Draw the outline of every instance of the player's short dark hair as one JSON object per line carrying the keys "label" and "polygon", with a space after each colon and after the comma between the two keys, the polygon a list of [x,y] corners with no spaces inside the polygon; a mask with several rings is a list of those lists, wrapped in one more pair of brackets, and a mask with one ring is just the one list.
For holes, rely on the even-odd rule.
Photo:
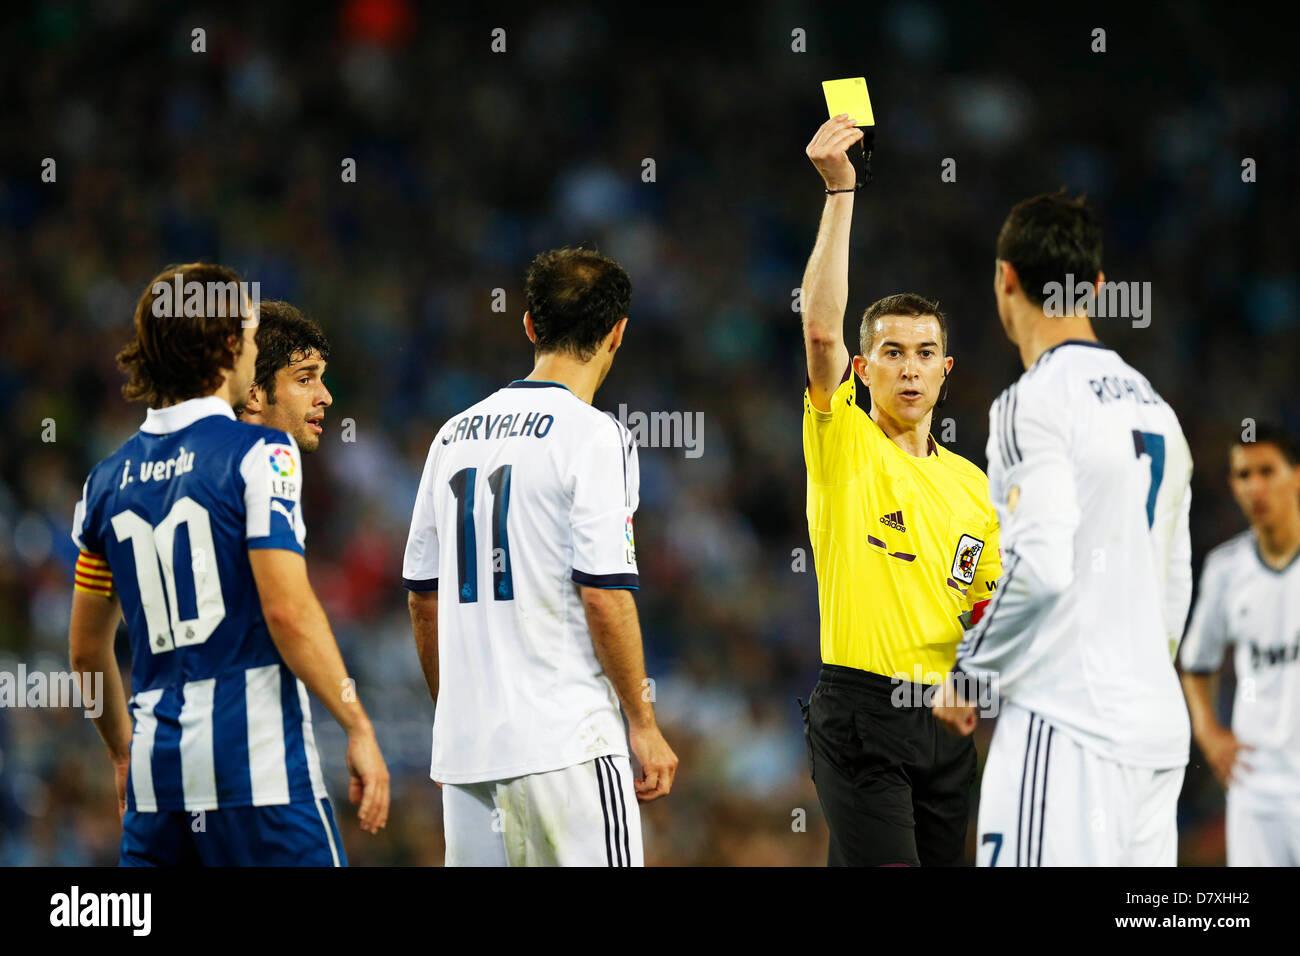
{"label": "player's short dark hair", "polygon": [[527,270],[525,295],[536,338],[535,346],[538,352],[568,352],[585,362],[594,356],[600,344],[618,322],[628,314],[632,286],[628,274],[617,262],[594,251],[566,247],[538,254]]}
{"label": "player's short dark hair", "polygon": [[1082,196],[1076,199],[1067,198],[1062,188],[1057,193],[1040,195],[1024,200],[1013,207],[1002,227],[997,240],[996,257],[1010,263],[1016,270],[1023,290],[1030,302],[1041,307],[1046,298],[1045,286],[1052,282],[1065,284],[1067,274],[1073,275],[1073,282],[1091,283],[1095,281],[1102,267],[1102,233],[1099,221]]}
{"label": "player's short dark hair", "polygon": [[[229,268],[205,262],[169,266],[148,282],[137,303],[134,316],[135,339],[117,354],[118,368],[129,376],[121,391],[127,401],[143,401],[154,408],[213,393],[220,386],[224,369],[232,369],[243,347],[243,319],[240,296],[221,295],[220,300],[205,294],[200,316],[186,316],[182,301],[162,317],[154,314],[156,284],[172,286],[178,273],[183,287],[191,282],[218,284],[225,289],[238,289],[238,275]],[[232,335],[235,339],[233,350],[227,341]]]}
{"label": "player's short dark hair", "polygon": [[860,327],[860,348],[862,356],[868,355],[873,345],[874,329],[875,320],[886,315],[895,315],[911,317],[934,316],[938,322],[940,333],[940,344],[943,355],[947,356],[947,326],[946,319],[937,302],[912,293],[902,293],[881,298],[868,307],[863,315]]}
{"label": "player's short dark hair", "polygon": [[265,392],[269,404],[275,404],[274,388],[277,373],[294,362],[303,360],[314,352],[323,361],[329,361],[329,342],[320,326],[288,302],[277,300],[261,301],[256,339],[258,351],[255,367],[254,384]]}
{"label": "player's short dark hair", "polygon": [[1273,422],[1260,422],[1255,425],[1253,441],[1247,441],[1238,433],[1229,448],[1263,444],[1272,444],[1277,448],[1289,465],[1293,467],[1300,463],[1300,447],[1295,438],[1287,429]]}

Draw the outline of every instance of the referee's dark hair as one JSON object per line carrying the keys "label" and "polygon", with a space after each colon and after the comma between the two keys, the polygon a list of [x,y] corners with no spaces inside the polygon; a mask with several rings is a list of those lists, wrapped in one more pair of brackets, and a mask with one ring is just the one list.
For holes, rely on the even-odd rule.
{"label": "referee's dark hair", "polygon": [[1239,434],[1231,443],[1229,448],[1263,444],[1271,444],[1276,447],[1290,466],[1294,467],[1300,463],[1300,447],[1293,435],[1280,425],[1270,422],[1258,422],[1254,428],[1254,437],[1249,441]]}
{"label": "referee's dark hair", "polygon": [[1047,296],[1044,288],[1053,281],[1065,286],[1067,274],[1072,275],[1074,283],[1094,283],[1102,267],[1102,233],[1099,221],[1082,196],[1076,199],[1066,198],[1063,188],[1056,193],[1040,195],[1024,200],[1013,207],[1002,227],[997,240],[996,257],[1010,263],[1016,270],[1024,293],[1030,302],[1041,307]]}
{"label": "referee's dark hair", "polygon": [[275,381],[277,372],[294,362],[303,360],[314,353],[327,362],[330,353],[329,342],[320,326],[287,301],[269,300],[260,302],[259,321],[256,336],[258,352],[256,360],[254,384],[265,392],[268,404],[275,404]]}
{"label": "referee's dark hair", "polygon": [[920,295],[911,293],[899,293],[882,298],[873,303],[864,312],[859,329],[860,349],[863,356],[869,355],[872,348],[875,333],[874,324],[876,319],[888,315],[911,317],[935,316],[939,327],[941,353],[947,356],[947,320],[937,301],[932,301]]}
{"label": "referee's dark hair", "polygon": [[525,295],[536,338],[535,347],[538,352],[569,352],[585,363],[594,356],[600,344],[618,322],[628,314],[632,286],[628,274],[617,262],[594,251],[566,247],[539,254],[530,265],[526,276]]}

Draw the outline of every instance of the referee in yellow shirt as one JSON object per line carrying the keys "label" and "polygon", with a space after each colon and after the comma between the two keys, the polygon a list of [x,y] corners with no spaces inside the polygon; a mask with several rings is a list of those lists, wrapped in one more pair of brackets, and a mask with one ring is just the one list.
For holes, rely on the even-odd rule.
{"label": "referee in yellow shirt", "polygon": [[949,735],[932,716],[925,689],[947,677],[963,632],[962,616],[977,618],[1000,576],[998,528],[982,470],[936,443],[930,435],[931,416],[954,360],[947,355],[945,318],[935,303],[910,293],[882,298],[866,310],[860,327],[860,354],[851,359],[842,334],[848,291],[848,246],[857,174],[845,151],[862,136],[850,117],[839,116],[824,123],[805,151],[826,182],[825,209],[801,289],[808,383],[804,399],[803,444],[808,474],[807,514],[818,582],[822,668],[804,714],[813,778],[830,831],[829,865],[954,865],[962,860],[977,758],[972,738]]}

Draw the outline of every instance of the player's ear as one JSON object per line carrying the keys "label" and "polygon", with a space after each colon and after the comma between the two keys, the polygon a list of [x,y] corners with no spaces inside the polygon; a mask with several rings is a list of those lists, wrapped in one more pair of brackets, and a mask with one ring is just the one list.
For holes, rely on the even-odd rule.
{"label": "player's ear", "polygon": [[1015,268],[1009,261],[998,259],[999,272],[998,277],[998,284],[1001,292],[1005,295],[1011,296],[1020,286],[1020,281]]}
{"label": "player's ear", "polygon": [[523,324],[526,335],[531,343],[536,344],[536,334],[530,312],[526,310],[523,316]]}
{"label": "player's ear", "polygon": [[628,317],[623,317],[613,327],[608,338],[610,345],[610,351],[615,352],[620,347],[626,327],[628,321]]}
{"label": "player's ear", "polygon": [[865,385],[870,386],[868,371],[869,367],[867,359],[861,355],[853,356],[852,363],[853,369]]}
{"label": "player's ear", "polygon": [[243,410],[247,414],[259,414],[262,410],[262,391],[256,384],[250,385]]}

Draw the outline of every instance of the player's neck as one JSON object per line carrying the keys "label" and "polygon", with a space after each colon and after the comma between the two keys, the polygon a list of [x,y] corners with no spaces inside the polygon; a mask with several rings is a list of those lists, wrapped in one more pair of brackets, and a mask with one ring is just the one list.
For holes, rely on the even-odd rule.
{"label": "player's neck", "polygon": [[874,402],[870,415],[886,436],[905,452],[915,457],[928,457],[930,448],[929,437],[932,411],[921,420],[913,424],[900,421],[885,413]]}
{"label": "player's neck", "polygon": [[218,387],[213,394],[216,397],[220,398],[233,408],[235,407],[235,397],[230,386],[230,379],[226,377]]}
{"label": "player's neck", "polygon": [[[215,390],[215,391],[200,397],[217,397],[222,399],[233,408],[233,403],[231,400],[230,391],[225,382]],[[180,399],[175,401],[165,403],[155,407],[160,408],[165,408],[180,404],[184,399]]]}
{"label": "player's neck", "polygon": [[591,405],[602,377],[600,371],[594,362],[585,363],[567,355],[555,353],[544,353],[536,356],[534,369],[525,379],[531,381],[550,381],[563,385],[576,396]]}
{"label": "player's neck", "polygon": [[1020,336],[1019,349],[1023,365],[1028,370],[1046,350],[1070,340],[1098,341],[1088,315],[1075,315],[1060,317],[1048,317],[1041,313],[1029,319],[1025,332]]}
{"label": "player's neck", "polygon": [[1279,568],[1285,567],[1300,549],[1300,510],[1293,509],[1285,518],[1269,526],[1257,525],[1254,530],[1261,554],[1269,564]]}

